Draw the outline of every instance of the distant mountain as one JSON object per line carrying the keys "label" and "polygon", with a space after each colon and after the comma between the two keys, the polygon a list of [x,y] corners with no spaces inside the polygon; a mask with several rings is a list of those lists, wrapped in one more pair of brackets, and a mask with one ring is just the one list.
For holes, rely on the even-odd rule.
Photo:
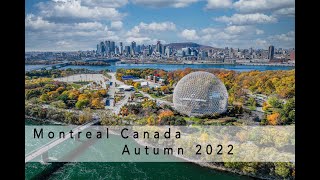
{"label": "distant mountain", "polygon": [[186,47],[191,47],[203,49],[210,49],[214,47],[202,45],[192,42],[183,42],[181,43],[170,43],[165,45],[168,46],[169,46],[175,49],[180,49]]}

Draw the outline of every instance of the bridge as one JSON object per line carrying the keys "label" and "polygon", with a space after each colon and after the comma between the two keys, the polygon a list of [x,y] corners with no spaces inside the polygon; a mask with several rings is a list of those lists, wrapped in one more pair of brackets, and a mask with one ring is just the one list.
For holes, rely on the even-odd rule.
{"label": "bridge", "polygon": [[[71,135],[69,134],[68,133],[65,137],[65,138],[56,139],[51,141],[35,150],[32,151],[25,156],[25,163],[29,162],[35,158],[41,155],[42,157],[42,161],[44,162],[48,162],[49,158],[48,153],[49,150],[58,145],[69,139]],[[74,133],[75,134],[86,129],[91,126],[96,124],[101,120],[97,119],[93,119],[93,120],[89,122],[82,125],[78,126],[72,130]]]}

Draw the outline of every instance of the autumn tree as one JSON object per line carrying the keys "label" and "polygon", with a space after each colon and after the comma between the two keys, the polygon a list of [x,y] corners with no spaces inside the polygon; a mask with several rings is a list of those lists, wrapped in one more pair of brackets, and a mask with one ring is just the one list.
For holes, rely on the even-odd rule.
{"label": "autumn tree", "polygon": [[134,88],[137,89],[141,87],[141,86],[140,82],[135,82],[134,84]]}
{"label": "autumn tree", "polygon": [[153,114],[149,116],[147,120],[148,125],[155,125],[156,123],[157,118],[156,115]]}
{"label": "autumn tree", "polygon": [[275,113],[268,115],[267,116],[267,120],[270,125],[276,125],[280,124],[280,114],[276,112],[277,113]]}
{"label": "autumn tree", "polygon": [[162,120],[167,117],[173,117],[174,115],[174,113],[170,110],[165,110],[161,112],[158,116],[158,123],[161,124]]}
{"label": "autumn tree", "polygon": [[169,92],[169,90],[168,86],[161,86],[160,89],[162,92],[167,93]]}
{"label": "autumn tree", "polygon": [[101,99],[99,98],[95,98],[93,99],[92,99],[91,103],[91,107],[95,109],[99,109],[104,107],[104,104],[103,104]]}
{"label": "autumn tree", "polygon": [[91,111],[90,108],[87,108],[82,111],[82,112],[79,116],[79,123],[82,124],[86,123],[87,122],[92,120],[93,116]]}

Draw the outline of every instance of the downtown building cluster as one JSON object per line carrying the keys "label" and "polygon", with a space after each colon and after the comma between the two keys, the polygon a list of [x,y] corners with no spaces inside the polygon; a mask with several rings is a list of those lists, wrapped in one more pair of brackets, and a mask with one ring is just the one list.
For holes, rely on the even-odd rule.
{"label": "downtown building cluster", "polygon": [[241,64],[260,63],[295,63],[295,52],[294,48],[289,49],[277,48],[271,45],[266,49],[252,49],[254,48],[242,49],[229,47],[221,48],[215,48],[208,46],[204,46],[194,43],[177,43],[163,44],[159,41],[153,45],[138,44],[134,41],[126,45],[122,42],[116,43],[118,42],[106,40],[108,41],[103,41],[97,44],[96,50],[77,51],[67,52],[25,52],[25,60],[56,60],[60,61],[65,60],[81,60],[99,58],[127,60],[149,61],[156,62],[177,61],[181,62],[186,61],[192,61],[220,63],[237,63]]}
{"label": "downtown building cluster", "polygon": [[295,60],[295,53],[294,49],[283,49],[281,48],[275,49],[275,47],[271,45],[267,50],[263,49],[255,49],[251,48],[247,49],[236,49],[227,47],[223,48],[214,48],[207,46],[201,46],[197,44],[193,43],[182,43],[186,46],[177,48],[176,43],[168,44],[164,45],[159,41],[154,45],[138,45],[134,40],[128,45],[124,45],[123,42],[119,42],[119,44],[113,41],[103,41],[97,44],[96,53],[97,57],[108,57],[106,58],[120,57],[124,59],[134,59],[177,60],[199,60],[206,61],[225,62],[234,63],[238,61],[241,62],[270,62],[274,61],[278,62],[291,60]]}

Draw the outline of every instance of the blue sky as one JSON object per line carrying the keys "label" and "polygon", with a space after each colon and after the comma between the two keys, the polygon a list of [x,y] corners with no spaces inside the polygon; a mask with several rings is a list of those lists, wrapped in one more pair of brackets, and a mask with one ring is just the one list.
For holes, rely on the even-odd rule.
{"label": "blue sky", "polygon": [[162,43],[179,42],[194,42],[215,47],[252,48],[261,48],[265,49],[270,45],[285,48],[295,48],[295,0],[172,0],[48,0],[44,1],[38,0],[26,0],[25,28],[26,42],[25,47],[26,51],[67,51],[95,49],[97,42],[104,40],[113,40],[117,43],[121,41],[125,44],[135,41],[139,44],[154,44],[159,39]]}

